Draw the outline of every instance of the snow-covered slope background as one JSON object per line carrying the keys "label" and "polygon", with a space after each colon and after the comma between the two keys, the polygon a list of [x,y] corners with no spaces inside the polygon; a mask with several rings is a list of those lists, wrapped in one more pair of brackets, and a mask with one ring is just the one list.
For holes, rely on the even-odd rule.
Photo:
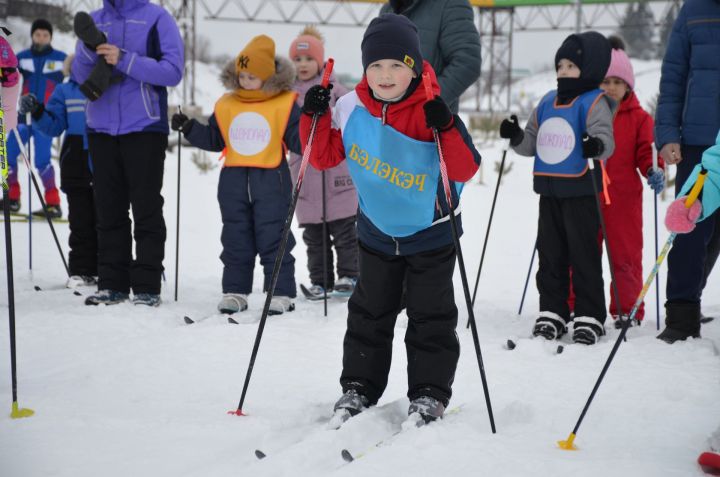
{"label": "snow-covered slope background", "polygon": [[[168,235],[163,305],[156,309],[123,304],[110,307],[85,307],[81,298],[64,288],[64,271],[47,225],[37,220],[32,225],[33,271],[28,271],[29,225],[13,223],[13,231],[20,405],[37,411],[30,419],[10,420],[10,363],[5,272],[0,277],[0,476],[154,476],[434,476],[701,476],[695,460],[720,422],[719,319],[703,327],[703,339],[669,346],[655,339],[655,286],[648,295],[646,324],[630,330],[578,433],[579,452],[559,451],[555,442],[569,435],[618,334],[611,326],[601,344],[590,347],[571,345],[565,338],[565,352],[556,356],[553,346],[528,339],[539,300],[532,278],[521,316],[517,312],[536,234],[537,196],[532,192],[531,159],[508,155],[514,169],[502,180],[475,310],[498,434],[491,433],[471,335],[464,327],[467,316],[458,272],[455,278],[462,350],[451,405],[460,409],[428,427],[406,432],[377,448],[374,443],[400,429],[407,410],[404,335],[408,317],[400,315],[389,386],[379,405],[334,431],[324,429],[338,395],[347,303],[332,300],[325,318],[322,305],[296,299],[297,311],[268,319],[244,409],[246,418],[226,415],[238,403],[263,301],[261,268],[256,268],[256,284],[249,311],[239,315],[240,325],[229,325],[218,316],[188,327],[182,318],[211,316],[220,297],[220,216],[216,200],[218,168],[203,174],[189,161],[192,151],[183,148],[181,171],[180,301],[173,302],[176,211],[177,149],[167,154],[164,194]],[[496,179],[493,164],[500,159],[502,143],[483,145],[484,185],[475,179],[463,191],[463,249],[471,285],[475,279]],[[208,113],[222,92],[215,66],[198,64],[198,101]],[[636,62],[638,93],[644,106],[657,93],[660,63]],[[645,190],[645,274],[654,262],[652,194]],[[706,287],[703,312],[720,317],[720,273],[716,272]],[[537,97],[555,85],[553,73],[535,75],[515,89]],[[294,226],[299,244],[295,249],[297,282],[308,283],[305,249]],[[339,456],[343,447],[355,453],[370,452],[348,465]],[[73,39],[56,33],[55,46],[71,50]],[[67,243],[67,224],[56,224],[62,244]],[[661,221],[670,199],[658,202]],[[514,351],[504,349],[507,338],[519,343]],[[253,450],[262,449],[269,457],[259,462]],[[660,273],[662,304],[667,269]],[[14,22],[18,37],[28,25]],[[23,179],[23,200],[27,206],[27,184]],[[661,225],[660,244],[669,236]]]}

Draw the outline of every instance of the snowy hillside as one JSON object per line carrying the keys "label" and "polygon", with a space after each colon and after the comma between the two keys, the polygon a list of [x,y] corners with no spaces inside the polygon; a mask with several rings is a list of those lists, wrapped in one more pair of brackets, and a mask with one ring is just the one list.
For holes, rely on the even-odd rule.
{"label": "snowy hillside", "polygon": [[[459,410],[426,428],[409,430],[375,448],[374,444],[400,430],[407,411],[404,333],[408,319],[403,313],[398,320],[389,386],[378,406],[355,418],[338,431],[325,430],[338,394],[347,304],[341,300],[332,301],[324,318],[321,304],[296,299],[297,311],[268,320],[244,409],[246,418],[226,415],[237,407],[262,307],[262,270],[257,266],[249,311],[239,315],[242,325],[231,325],[212,313],[220,297],[220,215],[216,199],[219,168],[202,175],[189,160],[191,150],[182,149],[180,269],[179,301],[174,303],[177,151],[167,153],[163,193],[168,234],[163,304],[157,310],[125,304],[108,307],[85,307],[82,298],[63,288],[64,271],[46,223],[32,222],[33,271],[28,271],[29,224],[12,223],[17,319],[19,403],[37,412],[31,419],[10,420],[10,361],[5,272],[0,277],[0,475],[4,477],[55,477],[374,476],[471,476],[646,477],[703,475],[694,460],[720,422],[720,359],[720,319],[703,326],[703,339],[668,346],[655,338],[655,286],[648,295],[646,324],[630,330],[577,435],[578,452],[559,451],[555,442],[569,435],[618,334],[612,326],[599,346],[576,346],[564,337],[565,352],[555,355],[554,346],[527,339],[537,312],[538,295],[532,278],[521,316],[517,311],[536,233],[538,197],[532,192],[531,160],[509,154],[514,169],[502,181],[475,309],[497,432],[491,433],[471,335],[464,327],[467,316],[458,272],[455,277],[455,293],[460,313],[458,332],[462,350],[450,406]],[[470,280],[474,284],[496,179],[492,166],[501,156],[500,143],[481,150],[485,163],[485,186],[472,181],[463,193],[463,250]],[[645,274],[653,263],[653,195],[645,190]],[[221,89],[212,67],[201,67],[203,108],[209,112]],[[720,272],[716,271],[706,288],[703,312],[720,317]],[[643,105],[659,81],[658,66],[648,63],[648,75],[635,63]],[[295,227],[296,280],[308,284],[305,248]],[[539,94],[553,87],[555,77],[538,75],[532,79]],[[339,455],[342,448],[365,456],[348,465]],[[68,224],[56,224],[62,243],[67,243]],[[208,320],[189,326],[182,321],[185,315]],[[662,304],[667,269],[660,272]],[[519,344],[512,352],[504,348],[508,338]],[[262,461],[254,456],[256,448],[268,454]],[[669,234],[660,226],[661,245]],[[660,218],[669,203],[660,201]],[[27,186],[23,180],[23,200],[27,203]]]}

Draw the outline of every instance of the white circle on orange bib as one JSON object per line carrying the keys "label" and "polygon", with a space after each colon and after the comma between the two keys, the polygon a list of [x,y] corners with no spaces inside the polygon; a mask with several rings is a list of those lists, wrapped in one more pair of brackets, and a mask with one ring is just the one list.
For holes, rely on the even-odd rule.
{"label": "white circle on orange bib", "polygon": [[575,146],[575,134],[571,125],[565,119],[558,117],[552,117],[543,122],[538,132],[536,142],[536,148],[538,156],[543,162],[553,165],[558,164],[567,159],[572,152]]}
{"label": "white circle on orange bib", "polygon": [[229,129],[229,141],[231,146],[238,154],[246,156],[253,156],[263,151],[269,145],[271,138],[271,129],[267,120],[260,114],[253,112],[243,112],[235,117],[232,122]]}

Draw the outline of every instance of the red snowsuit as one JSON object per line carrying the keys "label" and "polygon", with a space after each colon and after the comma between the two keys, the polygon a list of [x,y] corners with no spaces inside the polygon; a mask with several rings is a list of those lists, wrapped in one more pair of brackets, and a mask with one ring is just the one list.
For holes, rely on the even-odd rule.
{"label": "red snowsuit", "polygon": [[[648,171],[652,166],[653,119],[641,106],[634,92],[631,91],[620,104],[613,123],[615,146],[615,151],[605,165],[608,182],[605,186],[606,194],[601,194],[603,216],[606,224],[614,274],[616,279],[621,308],[619,312],[611,283],[610,294],[610,313],[615,319],[621,312],[624,316],[629,314],[642,288],[643,282],[642,266],[643,230],[642,204],[643,184],[640,175],[646,177]],[[644,316],[644,304],[641,305],[634,318],[642,320]],[[574,307],[574,295],[571,289],[568,301],[571,311]],[[664,170],[664,161],[658,156],[658,166]],[[602,247],[602,231],[599,231],[599,242]],[[611,203],[607,203],[606,196]]]}

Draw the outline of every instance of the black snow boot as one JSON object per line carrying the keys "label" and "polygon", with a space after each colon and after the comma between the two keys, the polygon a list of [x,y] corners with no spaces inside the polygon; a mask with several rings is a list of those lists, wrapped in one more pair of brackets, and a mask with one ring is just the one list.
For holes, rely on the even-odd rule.
{"label": "black snow boot", "polygon": [[665,304],[666,312],[666,317],[665,321],[666,327],[657,337],[670,345],[679,340],[685,340],[690,337],[695,338],[700,338],[700,329],[701,325],[700,320],[701,316],[700,303],[674,303],[668,302]]}
{"label": "black snow boot", "polygon": [[533,331],[533,336],[537,337],[540,336],[548,340],[554,340],[559,338],[566,333],[567,329],[565,321],[558,315],[554,313],[546,311],[542,311],[539,318],[536,320]]}

